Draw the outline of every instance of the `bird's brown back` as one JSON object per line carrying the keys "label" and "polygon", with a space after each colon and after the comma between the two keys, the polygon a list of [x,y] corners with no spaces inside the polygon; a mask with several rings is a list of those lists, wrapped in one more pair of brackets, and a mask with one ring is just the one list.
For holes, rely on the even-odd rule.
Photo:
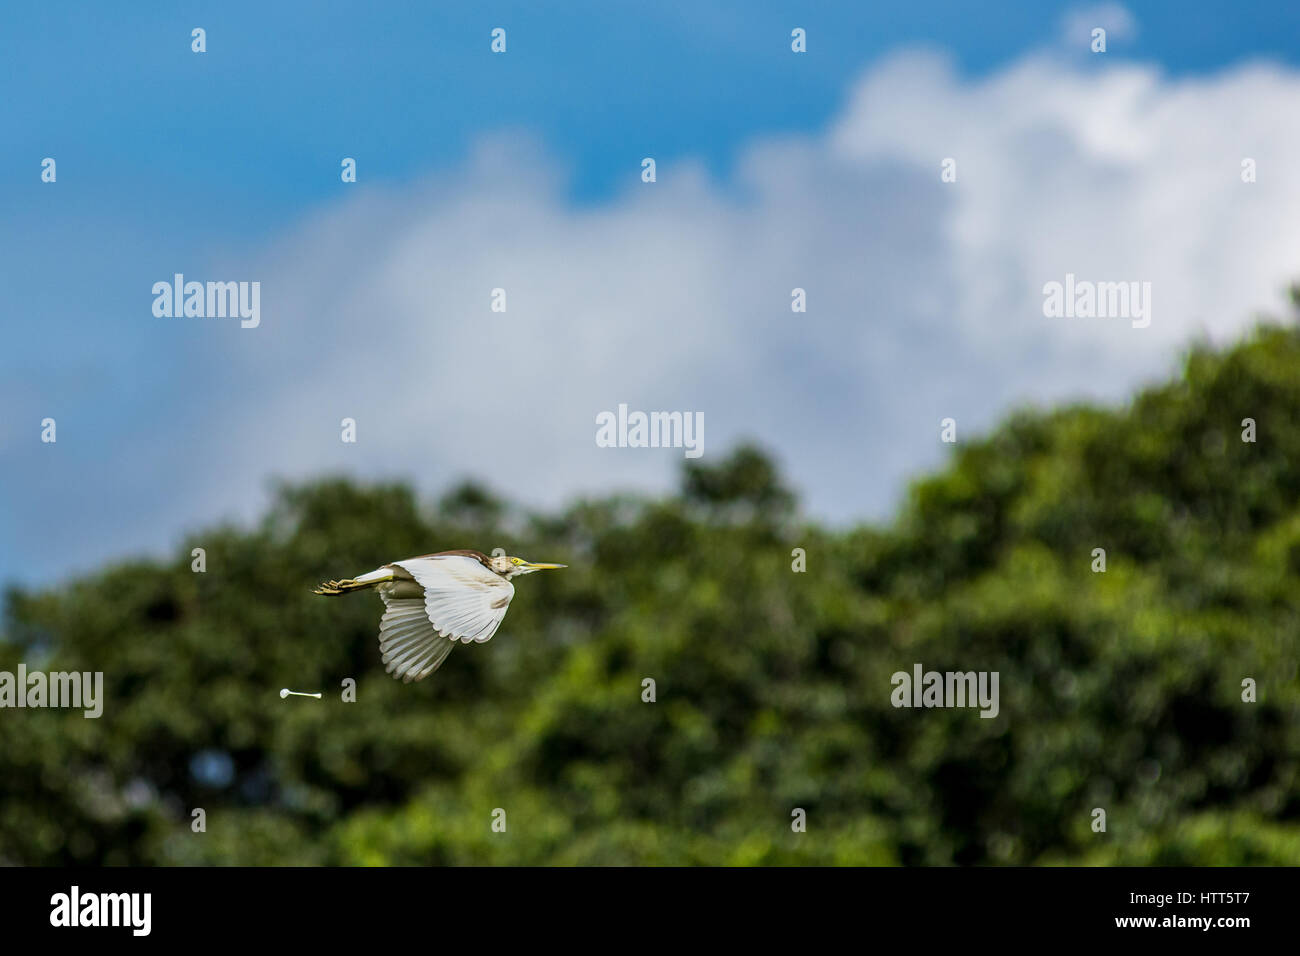
{"label": "bird's brown back", "polygon": [[467,549],[460,549],[415,556],[415,558],[403,560],[412,560],[440,556],[464,556],[473,558],[478,561],[485,567],[491,569],[490,558],[483,553],[475,550]]}

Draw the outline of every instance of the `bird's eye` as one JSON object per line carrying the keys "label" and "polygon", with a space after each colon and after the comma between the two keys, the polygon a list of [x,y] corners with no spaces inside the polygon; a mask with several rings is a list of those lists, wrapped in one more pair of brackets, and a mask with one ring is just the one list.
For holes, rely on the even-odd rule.
{"label": "bird's eye", "polygon": [[518,565],[522,563],[521,559],[517,557],[513,557],[510,559],[513,564]]}

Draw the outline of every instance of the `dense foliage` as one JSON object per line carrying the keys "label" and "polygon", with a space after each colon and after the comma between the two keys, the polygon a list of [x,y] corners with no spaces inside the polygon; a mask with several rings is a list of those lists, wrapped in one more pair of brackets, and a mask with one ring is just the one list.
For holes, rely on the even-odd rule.
{"label": "dense foliage", "polygon": [[[340,478],[283,488],[258,528],[217,527],[186,540],[170,562],[125,562],[51,590],[9,593],[0,667],[105,672],[103,718],[56,710],[0,710],[0,863],[510,863],[591,864],[1300,863],[1300,335],[1266,326],[1237,348],[1192,350],[1177,381],[1142,393],[1123,411],[1081,407],[1017,414],[987,438],[959,446],[947,468],[917,483],[889,528],[835,531],[803,522],[772,461],[746,447],[714,465],[688,464],[680,495],[659,501],[620,497],[578,502],[560,514],[528,515],[468,485],[426,509],[403,484],[361,486]],[[384,675],[375,643],[380,602],[373,594],[313,597],[311,586],[401,557],[450,547],[495,548],[572,567],[525,578],[495,640],[457,650],[430,680],[405,686]],[[918,661],[928,669],[1000,672],[1000,715],[983,720],[974,709],[895,709],[890,676]],[[279,698],[280,687],[324,691],[324,699]],[[207,572],[191,571],[192,547],[206,549]],[[807,811],[807,833],[791,832],[792,809]],[[341,681],[356,678],[357,702],[341,701]],[[806,549],[807,572],[792,572],[792,549]],[[1257,681],[1258,701],[1242,702],[1242,679]],[[1242,442],[1242,419],[1255,419],[1259,440]],[[206,810],[206,832],[192,832],[191,810]],[[1093,832],[1093,808],[1106,809],[1107,832]],[[1107,571],[1093,572],[1093,548],[1106,549]],[[506,833],[491,830],[494,809],[506,810]],[[643,679],[656,681],[656,701],[643,703]]]}

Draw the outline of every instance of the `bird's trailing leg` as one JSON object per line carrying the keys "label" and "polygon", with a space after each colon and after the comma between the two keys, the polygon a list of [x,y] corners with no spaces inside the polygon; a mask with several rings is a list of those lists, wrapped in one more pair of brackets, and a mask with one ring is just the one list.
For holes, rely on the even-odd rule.
{"label": "bird's trailing leg", "polygon": [[363,583],[350,579],[339,581],[332,580],[317,587],[313,593],[320,595],[340,595],[355,590],[365,589],[374,586],[373,583]]}
{"label": "bird's trailing leg", "polygon": [[332,580],[326,583],[321,584],[314,589],[313,593],[319,595],[340,595],[348,591],[366,587],[368,585],[359,585],[355,581],[348,579],[341,581]]}
{"label": "bird's trailing leg", "polygon": [[334,596],[339,595],[352,591],[370,588],[386,581],[391,581],[393,577],[392,570],[382,568],[361,576],[356,579],[346,579],[339,581],[332,580],[317,587],[313,593],[320,595]]}

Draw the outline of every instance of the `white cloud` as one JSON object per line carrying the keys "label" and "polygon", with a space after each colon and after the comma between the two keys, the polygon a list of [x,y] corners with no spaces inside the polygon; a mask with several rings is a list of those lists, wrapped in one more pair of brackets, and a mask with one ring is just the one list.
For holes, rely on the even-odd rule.
{"label": "white cloud", "polygon": [[[1300,74],[1259,64],[1200,79],[1169,79],[1150,67],[1115,63],[1100,71],[1033,56],[982,80],[963,80],[938,56],[912,52],[880,63],[861,77],[843,113],[822,136],[756,142],[743,153],[725,190],[695,167],[660,164],[657,184],[637,183],[640,155],[630,156],[627,193],[595,208],[573,208],[544,150],[520,136],[488,141],[462,170],[407,189],[366,190],[305,224],[255,263],[229,273],[263,281],[261,329],[214,328],[204,341],[228,369],[228,386],[204,423],[185,422],[184,455],[159,465],[179,493],[168,514],[192,527],[224,513],[250,514],[261,502],[261,478],[348,467],[365,476],[414,476],[427,494],[460,476],[477,475],[532,504],[555,504],[578,492],[671,487],[683,460],[680,451],[600,449],[594,443],[596,413],[616,406],[705,412],[705,462],[745,435],[774,448],[814,514],[840,520],[887,515],[908,477],[942,460],[938,421],[955,415],[962,437],[989,426],[1013,404],[1086,396],[1119,400],[1140,382],[1170,372],[1180,349],[1198,333],[1223,341],[1243,330],[1257,309],[1276,306],[1300,264],[1300,179],[1291,167],[1300,150]],[[1153,283],[1154,321],[1139,331],[1124,320],[1045,319],[1041,286],[1068,273],[1099,281],[1138,280]],[[338,423],[345,415],[359,420],[359,444],[341,444]],[[791,314],[790,290],[807,289],[809,313]],[[507,289],[508,313],[488,310],[493,287]],[[1240,182],[1242,157],[1258,161],[1259,182]],[[958,182],[939,182],[944,157],[958,160]]]}

